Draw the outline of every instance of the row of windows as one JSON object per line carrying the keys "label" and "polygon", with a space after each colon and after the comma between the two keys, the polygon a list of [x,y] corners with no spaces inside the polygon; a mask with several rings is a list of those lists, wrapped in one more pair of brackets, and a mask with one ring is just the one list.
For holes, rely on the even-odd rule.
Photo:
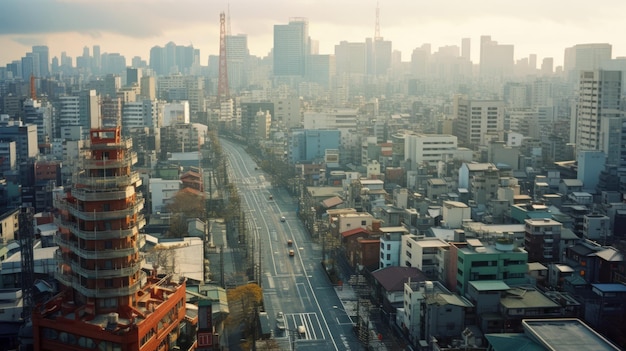
{"label": "row of windows", "polygon": [[42,328],[42,336],[44,340],[57,341],[69,345],[76,345],[83,348],[104,351],[121,351],[122,349],[121,345],[107,341],[94,340],[94,339],[81,336],[79,337],[71,333],[61,332],[51,328]]}

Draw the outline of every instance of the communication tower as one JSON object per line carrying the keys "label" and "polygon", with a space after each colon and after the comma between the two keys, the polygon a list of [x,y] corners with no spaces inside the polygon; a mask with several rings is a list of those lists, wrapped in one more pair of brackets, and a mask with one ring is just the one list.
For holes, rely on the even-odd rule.
{"label": "communication tower", "polygon": [[228,77],[227,63],[226,42],[226,27],[225,23],[226,21],[224,12],[220,12],[220,42],[219,65],[218,90],[218,102],[224,101],[230,98],[229,94]]}

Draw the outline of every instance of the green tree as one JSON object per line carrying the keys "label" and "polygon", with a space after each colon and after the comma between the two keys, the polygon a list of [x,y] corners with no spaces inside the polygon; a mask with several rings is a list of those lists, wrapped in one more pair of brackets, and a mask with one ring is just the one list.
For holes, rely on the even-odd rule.
{"label": "green tree", "polygon": [[250,283],[228,290],[227,294],[230,313],[226,323],[230,326],[237,326],[243,323],[245,331],[248,332],[254,328],[254,324],[256,320],[257,307],[261,306],[263,297],[262,292],[262,288],[258,285],[254,283]]}
{"label": "green tree", "polygon": [[166,205],[166,209],[171,215],[167,237],[184,237],[187,233],[187,223],[188,219],[200,218],[200,219],[204,220],[204,201],[202,195],[195,194],[187,191],[181,190],[173,197],[171,202]]}

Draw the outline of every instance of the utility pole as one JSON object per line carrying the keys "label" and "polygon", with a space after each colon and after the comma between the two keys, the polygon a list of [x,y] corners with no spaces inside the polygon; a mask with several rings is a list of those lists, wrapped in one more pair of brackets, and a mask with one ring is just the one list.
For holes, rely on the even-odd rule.
{"label": "utility pole", "polygon": [[[369,325],[370,301],[367,297],[367,287],[364,276],[360,274],[350,277],[349,283],[353,286],[357,296],[356,329],[358,339],[365,345],[365,350],[369,349]],[[366,310],[365,316],[363,316],[362,310]]]}
{"label": "utility pole", "polygon": [[33,246],[34,242],[33,211],[31,207],[21,207],[19,215],[19,241],[21,249],[21,267],[22,271],[21,278],[21,286],[23,293],[23,304],[22,317],[25,321],[30,320],[32,311],[33,303],[34,266]]}

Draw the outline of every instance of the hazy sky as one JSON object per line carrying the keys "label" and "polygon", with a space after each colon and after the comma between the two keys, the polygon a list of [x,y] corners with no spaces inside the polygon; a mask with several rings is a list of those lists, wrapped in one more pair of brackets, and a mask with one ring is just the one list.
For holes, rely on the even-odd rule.
{"label": "hazy sky", "polygon": [[[156,45],[162,46],[171,41],[179,45],[192,45],[200,50],[202,64],[207,65],[208,55],[219,54],[219,13],[228,11],[229,6],[231,34],[247,34],[250,53],[265,57],[272,48],[273,25],[287,23],[290,17],[308,17],[310,38],[319,41],[320,54],[333,54],[335,45],[344,40],[361,42],[374,35],[376,0],[234,0],[228,1],[206,0],[0,0],[0,65],[19,59],[35,45],[47,45],[50,49],[50,59],[64,51],[71,57],[81,56],[83,46],[101,45],[101,52],[120,53],[126,57],[128,65],[133,56],[139,56],[148,61],[150,48]],[[402,51],[402,61],[409,61],[412,49],[431,42],[434,53],[438,47],[448,45],[461,45],[461,38],[468,37],[472,39],[472,60],[478,63],[479,39],[480,35],[489,35],[501,44],[515,44],[515,60],[536,53],[539,65],[543,57],[553,57],[556,65],[562,65],[564,48],[580,43],[609,43],[613,45],[613,57],[626,56],[626,40],[623,34],[626,30],[626,0],[530,0],[520,1],[498,0],[448,0],[428,1],[406,0],[380,0],[380,35],[393,42],[393,49]]]}

